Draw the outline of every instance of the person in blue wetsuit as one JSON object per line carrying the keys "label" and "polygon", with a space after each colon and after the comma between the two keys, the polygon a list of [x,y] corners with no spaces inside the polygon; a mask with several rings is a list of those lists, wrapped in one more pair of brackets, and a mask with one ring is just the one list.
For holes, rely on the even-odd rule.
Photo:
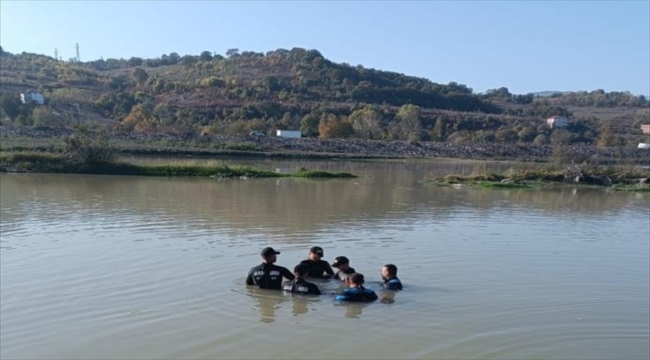
{"label": "person in blue wetsuit", "polygon": [[360,273],[356,273],[351,275],[347,278],[347,283],[349,287],[335,297],[336,301],[368,302],[371,302],[377,300],[378,296],[373,290],[365,288],[363,285],[365,282],[364,276]]}
{"label": "person in blue wetsuit", "polygon": [[393,264],[387,264],[382,267],[381,274],[383,282],[384,280],[383,288],[389,290],[402,290],[402,284],[400,280],[397,276],[397,267]]}
{"label": "person in blue wetsuit", "polygon": [[304,295],[320,295],[321,293],[317,285],[306,281],[305,279],[307,276],[308,270],[307,266],[298,264],[294,269],[294,275],[297,277],[293,280],[287,281],[284,282],[282,287],[284,291],[289,292],[296,293]]}

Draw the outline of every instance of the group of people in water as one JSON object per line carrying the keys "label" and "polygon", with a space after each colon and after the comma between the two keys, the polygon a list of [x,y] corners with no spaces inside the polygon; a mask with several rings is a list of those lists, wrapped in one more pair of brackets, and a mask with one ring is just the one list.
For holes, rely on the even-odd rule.
{"label": "group of people in water", "polygon": [[[333,278],[346,284],[347,288],[336,294],[335,301],[371,302],[377,300],[378,296],[373,290],[364,287],[365,281],[364,275],[355,271],[350,265],[349,259],[344,256],[336,257],[334,262],[330,264],[323,259],[324,251],[320,246],[313,246],[309,252],[308,259],[302,261],[294,268],[293,273],[286,268],[275,264],[280,253],[271,247],[264,248],[261,252],[263,263],[250,269],[246,281],[246,285],[254,285],[263,289],[273,289],[306,295],[320,295],[321,291],[317,285],[306,280],[310,278],[325,279]],[[402,289],[402,284],[397,275],[397,267],[393,264],[386,264],[381,268],[382,285],[383,289],[396,291]],[[333,268],[338,269],[335,273]],[[284,277],[288,281],[283,281]]]}

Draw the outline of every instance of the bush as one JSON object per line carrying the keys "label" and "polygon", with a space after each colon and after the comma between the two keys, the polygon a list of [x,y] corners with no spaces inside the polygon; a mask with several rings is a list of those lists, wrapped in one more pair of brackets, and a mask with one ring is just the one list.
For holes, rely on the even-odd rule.
{"label": "bush", "polygon": [[64,152],[66,156],[75,162],[89,165],[110,163],[114,161],[116,157],[114,150],[109,147],[107,137],[105,133],[98,134],[93,138],[87,127],[83,126],[75,127],[75,132],[70,136],[64,139]]}

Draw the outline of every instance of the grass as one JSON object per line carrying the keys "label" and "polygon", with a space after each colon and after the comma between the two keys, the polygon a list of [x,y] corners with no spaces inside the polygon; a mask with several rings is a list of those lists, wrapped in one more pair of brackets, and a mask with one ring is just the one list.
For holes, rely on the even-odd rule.
{"label": "grass", "polygon": [[611,187],[611,189],[615,191],[632,192],[650,192],[650,185],[644,184],[646,185],[638,184],[617,184]]}
{"label": "grass", "polygon": [[303,168],[291,173],[278,173],[271,171],[242,166],[229,166],[222,163],[211,163],[197,164],[193,162],[152,165],[123,162],[87,163],[80,163],[72,161],[61,154],[34,152],[5,152],[0,154],[0,171],[9,172],[64,173],[71,173],[117,175],[162,176],[188,176],[230,178],[264,178],[275,177],[326,178],[355,178],[356,176],[343,172],[330,172],[310,170]]}
{"label": "grass", "polygon": [[454,175],[448,175],[444,177],[427,180],[437,186],[466,185],[489,189],[513,189],[534,188],[553,183],[562,183],[585,184],[606,187],[616,191],[636,191],[643,192],[650,191],[650,171],[631,166],[605,167],[588,164],[566,166],[563,170],[555,166],[537,167],[533,168],[524,166],[501,173],[481,172],[466,176]]}
{"label": "grass", "polygon": [[240,143],[232,142],[228,142],[215,145],[214,148],[218,150],[224,150],[245,151],[265,151],[266,148],[258,144],[251,142],[244,142]]}
{"label": "grass", "polygon": [[529,188],[533,188],[533,186],[526,184],[510,182],[503,183],[499,182],[481,181],[476,183],[476,185],[482,188],[491,189],[516,189]]}

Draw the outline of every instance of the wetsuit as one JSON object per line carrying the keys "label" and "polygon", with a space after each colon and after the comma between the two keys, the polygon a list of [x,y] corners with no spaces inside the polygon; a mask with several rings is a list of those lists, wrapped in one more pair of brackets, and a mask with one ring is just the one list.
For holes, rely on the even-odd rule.
{"label": "wetsuit", "polygon": [[248,274],[246,281],[246,285],[256,285],[260,288],[265,289],[275,289],[279,290],[282,289],[282,281],[283,277],[291,280],[295,279],[294,274],[284,267],[278,266],[272,264],[262,263],[263,264],[251,268]]}
{"label": "wetsuit", "polygon": [[364,302],[371,302],[377,300],[378,296],[373,290],[366,288],[362,286],[357,286],[359,287],[345,289],[343,292],[335,297],[335,301],[341,301]]}
{"label": "wetsuit", "polygon": [[392,278],[384,281],[383,288],[389,290],[402,290],[402,284],[400,280],[396,277]]}
{"label": "wetsuit", "polygon": [[348,275],[354,274],[356,272],[355,269],[351,267],[344,271],[337,271],[335,275],[334,274],[334,278],[338,279],[344,282]]}
{"label": "wetsuit", "polygon": [[282,288],[284,291],[306,295],[320,295],[321,293],[317,285],[306,281],[303,279],[296,278],[298,279],[283,282]]}
{"label": "wetsuit", "polygon": [[[334,275],[334,272],[328,262],[323,260],[316,261],[308,259],[301,261],[299,265],[303,265],[307,266],[308,270],[308,277],[315,278],[328,278]],[[328,275],[324,275],[325,272]]]}

